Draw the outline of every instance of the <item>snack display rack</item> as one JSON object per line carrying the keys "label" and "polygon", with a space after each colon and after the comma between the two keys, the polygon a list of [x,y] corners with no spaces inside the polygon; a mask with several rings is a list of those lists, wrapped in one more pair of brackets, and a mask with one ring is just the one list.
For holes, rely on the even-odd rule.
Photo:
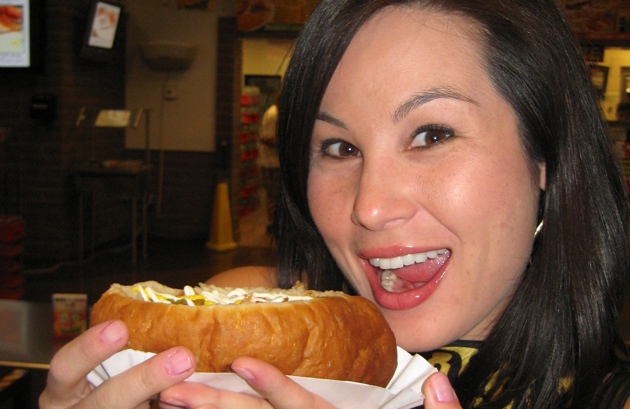
{"label": "snack display rack", "polygon": [[24,264],[22,259],[24,251],[24,246],[23,241],[26,236],[24,219],[20,216],[12,215],[0,215],[0,298],[5,299],[21,299],[24,294],[24,278],[22,272],[24,268]]}

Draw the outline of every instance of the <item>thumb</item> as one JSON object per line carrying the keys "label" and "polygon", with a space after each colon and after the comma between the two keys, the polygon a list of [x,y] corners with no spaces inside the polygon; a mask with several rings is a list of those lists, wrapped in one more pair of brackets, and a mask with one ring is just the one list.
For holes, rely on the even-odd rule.
{"label": "thumb", "polygon": [[277,369],[270,365],[256,359],[247,357],[240,357],[235,360],[232,365],[232,370],[242,378],[257,392],[265,399],[276,409],[291,409],[295,408],[306,409],[332,409],[332,406],[322,398],[311,393],[304,389]]}
{"label": "thumb", "polygon": [[461,406],[453,389],[446,375],[438,372],[430,376],[425,382],[422,388],[422,391],[425,397],[424,405],[425,409],[461,409]]}

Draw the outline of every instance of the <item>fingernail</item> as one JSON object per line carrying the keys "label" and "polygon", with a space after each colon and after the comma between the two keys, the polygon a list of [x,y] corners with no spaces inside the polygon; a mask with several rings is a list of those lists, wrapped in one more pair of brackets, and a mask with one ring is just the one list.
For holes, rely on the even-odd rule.
{"label": "fingernail", "polygon": [[255,377],[254,376],[250,371],[249,369],[241,367],[232,367],[235,373],[245,380],[249,383],[252,383],[256,381]]}
{"label": "fingernail", "polygon": [[188,407],[184,404],[184,403],[176,401],[171,401],[165,402],[163,401],[159,401],[159,408],[162,409],[180,409]]}
{"label": "fingernail", "polygon": [[171,375],[178,375],[191,369],[193,364],[188,354],[186,354],[182,349],[178,349],[174,352],[168,356],[165,366],[166,372]]}
{"label": "fingernail", "polygon": [[438,402],[451,402],[456,400],[455,393],[446,376],[436,376],[433,383],[431,384],[431,388]]}
{"label": "fingernail", "polygon": [[101,330],[99,334],[99,338],[103,343],[110,344],[115,344],[123,338],[124,331],[124,327],[117,322],[110,322],[103,328]]}

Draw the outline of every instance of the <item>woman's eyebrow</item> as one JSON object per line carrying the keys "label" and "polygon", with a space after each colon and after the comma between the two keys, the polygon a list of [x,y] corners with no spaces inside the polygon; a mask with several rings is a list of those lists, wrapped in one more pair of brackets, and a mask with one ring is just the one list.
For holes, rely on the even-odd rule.
{"label": "woman's eyebrow", "polygon": [[[410,111],[436,99],[443,98],[455,99],[470,103],[477,104],[477,102],[452,88],[448,87],[436,87],[414,95],[398,107],[394,113],[392,120],[395,123],[399,121],[407,115]],[[348,129],[344,122],[325,111],[321,111],[316,115],[316,120],[320,120],[326,122],[343,129]]]}
{"label": "woman's eyebrow", "polygon": [[438,87],[430,89],[414,95],[406,101],[401,104],[395,111],[391,120],[395,123],[404,118],[410,111],[436,99],[445,98],[459,100],[477,105],[476,101],[466,96],[454,89],[446,86],[447,87]]}
{"label": "woman's eyebrow", "polygon": [[341,128],[346,130],[348,129],[344,122],[328,113],[324,111],[320,111],[316,116],[316,120],[320,120]]}

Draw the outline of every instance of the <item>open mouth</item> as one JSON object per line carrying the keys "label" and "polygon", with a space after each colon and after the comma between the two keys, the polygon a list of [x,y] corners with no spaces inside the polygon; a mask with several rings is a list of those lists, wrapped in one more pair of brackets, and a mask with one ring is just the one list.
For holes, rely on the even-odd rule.
{"label": "open mouth", "polygon": [[441,249],[425,252],[417,253],[391,258],[377,258],[369,259],[370,264],[376,268],[380,278],[379,280],[382,287],[389,292],[400,292],[414,289],[424,284],[433,278],[446,261],[451,253],[446,249]]}
{"label": "open mouth", "polygon": [[383,288],[390,292],[399,292],[413,289],[422,285],[432,278],[448,258],[449,254],[448,249],[441,249],[432,251],[410,254],[392,258],[377,258],[369,259],[370,264],[376,268],[380,275],[380,283]]}
{"label": "open mouth", "polygon": [[390,258],[369,258],[369,263],[373,268],[373,273],[369,275],[375,299],[382,306],[392,309],[408,309],[425,301],[433,292],[446,271],[446,266],[451,254],[449,249],[444,248],[425,252],[416,253]]}

